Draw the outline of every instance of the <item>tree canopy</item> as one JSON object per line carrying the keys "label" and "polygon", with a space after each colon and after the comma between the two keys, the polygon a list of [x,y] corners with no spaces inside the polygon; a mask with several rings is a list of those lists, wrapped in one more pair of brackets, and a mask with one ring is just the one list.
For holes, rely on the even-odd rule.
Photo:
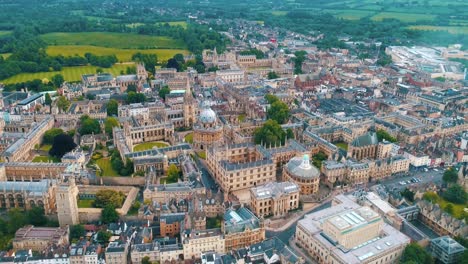
{"label": "tree canopy", "polygon": [[68,153],[72,150],[77,146],[74,141],[72,137],[66,134],[60,134],[56,136],[55,136],[53,140],[52,148],[48,151],[50,155],[58,158],[62,158],[64,154]]}
{"label": "tree canopy", "polygon": [[413,202],[414,201],[414,197],[415,193],[407,188],[405,188],[402,192],[401,190],[401,195],[405,198],[410,202]]}
{"label": "tree canopy", "polygon": [[54,75],[51,79],[51,80],[53,84],[56,88],[60,88],[64,82],[65,81],[63,75],[59,74]]}
{"label": "tree canopy", "polygon": [[174,164],[171,164],[169,167],[167,172],[167,176],[166,183],[177,183],[181,174],[181,170]]}
{"label": "tree canopy", "polygon": [[136,53],[132,56],[132,60],[136,62],[139,62],[144,64],[145,68],[148,72],[154,72],[156,64],[157,64],[158,60],[157,55],[155,54],[143,54],[139,52],[137,53]]}
{"label": "tree canopy", "polygon": [[160,97],[165,100],[167,94],[169,94],[171,90],[170,89],[168,86],[165,86],[161,88],[158,93],[159,97]]}
{"label": "tree canopy", "polygon": [[393,137],[386,131],[382,129],[378,129],[380,130],[377,130],[376,134],[379,141],[380,142],[384,140],[394,143],[398,141],[395,137]]}
{"label": "tree canopy", "polygon": [[429,264],[434,263],[434,262],[430,254],[422,248],[419,244],[415,243],[410,243],[410,244],[406,246],[400,259],[400,263],[408,264],[411,263],[425,263]]}
{"label": "tree canopy", "polygon": [[48,130],[44,133],[42,144],[53,144],[53,141],[55,137],[59,135],[64,134],[64,132],[62,129],[58,128],[52,128]]}
{"label": "tree canopy", "polygon": [[119,220],[119,215],[117,211],[116,212],[115,207],[110,204],[104,207],[101,214],[101,220],[102,222],[107,224],[111,223],[116,222]]}
{"label": "tree canopy", "polygon": [[276,96],[269,94],[265,95],[266,100],[270,103],[270,106],[267,111],[268,118],[269,118],[274,120],[280,124],[282,124],[286,123],[289,118],[290,114],[290,111],[288,106],[283,102],[279,100]]}
{"label": "tree canopy", "polygon": [[266,146],[284,145],[286,137],[286,133],[281,127],[276,120],[267,120],[263,125],[262,127],[256,129],[254,133],[254,140],[256,144],[262,144]]}
{"label": "tree canopy", "polygon": [[117,191],[110,189],[106,189],[102,190],[99,190],[96,194],[96,198],[94,202],[94,206],[98,208],[103,208],[109,205],[113,206],[115,208],[120,208],[122,205],[125,199],[125,194],[119,191]]}
{"label": "tree canopy", "polygon": [[463,187],[458,184],[452,184],[447,190],[442,193],[443,198],[450,202],[458,204],[463,204],[467,202],[468,196],[467,192],[465,191]]}
{"label": "tree canopy", "polygon": [[444,172],[442,180],[446,183],[456,183],[458,180],[458,174],[453,168],[449,168]]}
{"label": "tree canopy", "polygon": [[65,96],[59,96],[57,100],[57,106],[60,112],[66,112],[70,106],[70,102],[68,100]]}
{"label": "tree canopy", "polygon": [[98,120],[88,117],[90,116],[85,115],[80,118],[80,120],[81,124],[79,129],[79,133],[82,135],[93,134],[97,134],[101,133],[101,128]]}
{"label": "tree canopy", "polygon": [[118,116],[118,102],[114,99],[110,99],[107,103],[106,105],[107,115],[110,116]]}
{"label": "tree canopy", "polygon": [[113,127],[119,127],[120,125],[118,119],[114,117],[107,117],[104,123],[105,129],[106,134],[107,134],[111,137],[112,137]]}

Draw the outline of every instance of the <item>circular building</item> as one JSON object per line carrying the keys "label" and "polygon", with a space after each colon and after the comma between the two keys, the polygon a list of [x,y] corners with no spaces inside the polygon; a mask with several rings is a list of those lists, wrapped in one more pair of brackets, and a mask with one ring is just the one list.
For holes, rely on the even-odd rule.
{"label": "circular building", "polygon": [[300,188],[300,194],[305,195],[313,194],[318,192],[320,171],[314,166],[310,164],[309,155],[305,155],[302,157],[295,157],[290,160],[285,166],[283,170],[283,181],[290,181],[296,183]]}
{"label": "circular building", "polygon": [[221,143],[223,139],[223,127],[218,123],[218,119],[216,113],[212,110],[208,104],[204,104],[204,105],[196,122],[193,127],[193,144],[194,148],[198,149],[203,150],[216,144],[217,143]]}

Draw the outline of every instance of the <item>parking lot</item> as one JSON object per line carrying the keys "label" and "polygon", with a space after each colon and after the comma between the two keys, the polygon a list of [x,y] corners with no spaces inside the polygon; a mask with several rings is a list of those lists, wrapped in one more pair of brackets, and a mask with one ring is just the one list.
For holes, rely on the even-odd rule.
{"label": "parking lot", "polygon": [[[381,181],[381,184],[385,186],[389,190],[402,190],[408,187],[425,186],[432,183],[438,185],[442,184],[442,177],[444,172],[444,168],[434,168],[436,169],[431,168],[426,170],[420,170],[416,171],[414,170],[404,174],[395,175],[387,179]],[[418,180],[416,183],[414,179]]]}

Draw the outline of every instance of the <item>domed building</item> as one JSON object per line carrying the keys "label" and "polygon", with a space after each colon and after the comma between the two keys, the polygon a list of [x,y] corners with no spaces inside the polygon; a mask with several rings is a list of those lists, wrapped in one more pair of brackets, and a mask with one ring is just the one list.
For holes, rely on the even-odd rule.
{"label": "domed building", "polygon": [[285,166],[283,170],[283,181],[290,181],[296,183],[300,188],[300,194],[305,195],[314,194],[318,192],[319,186],[319,181],[320,171],[314,166],[310,164],[309,155],[305,155],[302,157],[295,157],[290,160]]}
{"label": "domed building", "polygon": [[205,103],[196,122],[193,127],[193,145],[195,149],[204,150],[218,143],[222,143],[223,139],[223,126],[219,124],[218,119],[216,114],[210,107],[207,103]]}

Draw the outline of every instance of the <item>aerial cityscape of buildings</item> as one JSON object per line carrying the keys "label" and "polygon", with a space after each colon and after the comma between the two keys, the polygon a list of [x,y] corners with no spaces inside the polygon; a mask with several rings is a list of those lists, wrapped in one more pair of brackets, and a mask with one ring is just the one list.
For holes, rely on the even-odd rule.
{"label": "aerial cityscape of buildings", "polygon": [[[57,92],[4,92],[0,83],[0,217],[5,213],[41,208],[47,219],[57,222],[58,226],[36,226],[28,224],[15,231],[10,251],[0,252],[0,263],[98,264],[155,263],[397,263],[411,243],[419,244],[441,263],[460,263],[465,248],[459,240],[468,238],[468,106],[468,74],[461,64],[448,58],[468,58],[468,51],[457,48],[389,46],[385,51],[394,63],[380,67],[373,58],[361,59],[347,49],[320,50],[305,37],[292,33],[280,36],[271,28],[243,21],[242,27],[230,29],[230,34],[239,34],[240,29],[268,36],[272,41],[260,41],[255,38],[233,41],[223,53],[215,49],[204,49],[201,59],[206,68],[214,68],[211,72],[199,73],[191,66],[185,71],[158,67],[147,72],[143,63],[137,64],[135,73],[115,76],[109,73],[90,73],[81,76],[81,81],[73,83],[64,82]],[[75,144],[57,159],[49,151],[67,143],[57,140],[64,134]],[[127,94],[132,88],[147,99],[137,103],[127,102]],[[302,73],[295,73],[296,51],[305,51],[304,60],[299,66]],[[460,187],[462,202],[452,202],[447,194]],[[98,124],[96,132],[83,129],[94,121]],[[263,53],[262,58],[243,52],[253,49]],[[51,132],[59,130],[52,141],[45,143]],[[63,98],[70,103],[63,109],[58,98]],[[448,174],[456,174],[455,180],[448,179]],[[109,204],[99,205],[102,199]]]}

